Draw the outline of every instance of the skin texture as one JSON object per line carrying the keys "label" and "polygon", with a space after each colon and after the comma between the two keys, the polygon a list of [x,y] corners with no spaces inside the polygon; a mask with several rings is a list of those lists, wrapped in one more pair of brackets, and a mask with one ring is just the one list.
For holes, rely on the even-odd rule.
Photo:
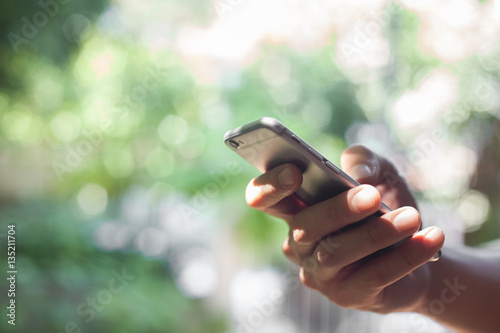
{"label": "skin texture", "polygon": [[[300,277],[303,284],[322,293],[335,303],[343,307],[382,313],[399,312],[419,312],[431,317],[450,327],[459,328],[465,332],[492,332],[499,327],[500,323],[494,312],[486,319],[477,304],[487,299],[492,290],[496,291],[500,300],[500,257],[496,252],[485,260],[484,253],[446,249],[440,261],[433,263],[427,262],[444,244],[444,233],[437,227],[430,227],[419,230],[421,223],[416,202],[405,182],[391,163],[363,146],[351,146],[342,154],[341,167],[362,185],[315,205],[308,207],[292,195],[302,183],[302,174],[296,166],[289,164],[281,165],[252,180],[247,187],[246,200],[250,206],[285,220],[291,229],[283,244],[283,252],[292,261],[301,266]],[[395,210],[380,217],[372,216],[380,208],[381,200]],[[490,305],[500,309],[500,302],[495,300]],[[385,248],[406,239],[401,246]],[[471,292],[471,287],[475,287],[475,293]]]}

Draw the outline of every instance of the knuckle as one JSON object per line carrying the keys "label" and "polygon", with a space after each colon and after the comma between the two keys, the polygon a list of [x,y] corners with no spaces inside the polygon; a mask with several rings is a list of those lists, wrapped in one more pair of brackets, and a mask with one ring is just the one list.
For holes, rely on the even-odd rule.
{"label": "knuckle", "polygon": [[327,219],[335,225],[339,225],[340,223],[339,221],[345,217],[346,215],[346,205],[339,204],[336,200],[332,200],[328,208],[327,212],[328,214]]}
{"label": "knuckle", "polygon": [[312,274],[307,272],[306,273],[304,269],[301,269],[300,276],[300,280],[302,284],[309,288],[313,289],[317,289],[317,287],[316,283]]}
{"label": "knuckle", "polygon": [[374,245],[378,245],[382,243],[384,238],[384,234],[377,223],[375,223],[377,221],[372,221],[373,223],[367,223],[366,226],[366,232],[364,233],[365,237],[365,241],[369,244]]}
{"label": "knuckle", "polygon": [[290,226],[290,231],[289,238],[295,243],[301,245],[310,245],[317,241],[316,237],[314,235],[309,228],[305,227],[307,224],[307,220],[305,223],[302,214],[298,213],[297,215],[293,216],[289,224]]}
{"label": "knuckle", "polygon": [[314,257],[313,256],[309,256],[302,260],[301,267],[303,272],[309,274],[313,274],[317,273],[318,267],[319,267],[318,263]]}
{"label": "knuckle", "polygon": [[286,256],[290,256],[293,255],[293,252],[290,246],[290,240],[288,238],[283,242],[282,247],[282,251]]}
{"label": "knuckle", "polygon": [[299,228],[294,228],[292,231],[292,235],[294,242],[300,245],[308,245],[314,243],[314,239],[311,233],[306,231],[305,229]]}
{"label": "knuckle", "polygon": [[317,251],[318,259],[321,263],[328,265],[326,266],[331,266],[338,263],[338,259],[342,257],[341,250],[341,244],[336,242],[332,240],[330,235],[319,242]]}
{"label": "knuckle", "polygon": [[408,251],[401,251],[400,257],[399,260],[401,264],[402,267],[406,270],[412,269],[418,267],[419,265],[416,259]]}
{"label": "knuckle", "polygon": [[318,273],[315,277],[315,282],[319,291],[323,293],[323,294],[327,296],[336,292],[338,292],[339,286],[339,284],[337,280],[337,275],[324,270],[323,271]]}
{"label": "knuckle", "polygon": [[386,278],[386,274],[380,269],[378,265],[375,265],[368,270],[366,275],[365,284],[370,288],[377,288],[381,287],[385,285]]}
{"label": "knuckle", "polygon": [[282,245],[282,251],[286,257],[287,259],[296,264],[300,264],[300,260],[299,257],[298,257],[290,246],[290,241],[288,238]]}

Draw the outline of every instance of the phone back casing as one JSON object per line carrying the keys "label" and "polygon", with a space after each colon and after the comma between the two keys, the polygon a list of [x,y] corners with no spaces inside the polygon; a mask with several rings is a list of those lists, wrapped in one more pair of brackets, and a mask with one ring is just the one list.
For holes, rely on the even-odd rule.
{"label": "phone back casing", "polygon": [[303,183],[295,194],[300,199],[309,206],[330,198],[358,185],[358,183],[342,171],[284,125],[275,119],[265,117],[225,133],[224,140],[226,145],[263,173],[281,164],[291,163],[299,167],[303,173]]}

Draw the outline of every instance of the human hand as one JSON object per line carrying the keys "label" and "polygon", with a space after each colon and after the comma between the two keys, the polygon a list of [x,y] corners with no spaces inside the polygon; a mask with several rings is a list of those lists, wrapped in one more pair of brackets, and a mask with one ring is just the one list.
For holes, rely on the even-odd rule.
{"label": "human hand", "polygon": [[[260,210],[283,219],[289,224],[290,232],[283,245],[283,251],[288,258],[301,266],[300,278],[305,285],[319,291],[340,306],[384,313],[398,311],[414,311],[424,299],[431,280],[427,262],[444,244],[444,235],[438,227],[432,227],[419,231],[420,217],[416,207],[416,201],[404,181],[390,162],[362,146],[352,146],[342,154],[341,167],[362,185],[315,205],[308,207],[292,195],[300,186],[303,176],[296,166],[289,164],[279,166],[252,180],[247,187],[246,196],[249,205]],[[395,210],[380,217],[372,216],[380,208],[381,200]],[[407,238],[401,246],[380,251]],[[366,222],[347,228],[361,221]]]}

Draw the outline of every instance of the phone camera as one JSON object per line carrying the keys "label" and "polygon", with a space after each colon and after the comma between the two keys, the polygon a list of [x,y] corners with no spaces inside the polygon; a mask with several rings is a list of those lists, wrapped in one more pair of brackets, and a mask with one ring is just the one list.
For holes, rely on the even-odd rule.
{"label": "phone camera", "polygon": [[236,149],[240,148],[239,147],[239,143],[235,142],[237,141],[231,140],[229,142],[230,146]]}

